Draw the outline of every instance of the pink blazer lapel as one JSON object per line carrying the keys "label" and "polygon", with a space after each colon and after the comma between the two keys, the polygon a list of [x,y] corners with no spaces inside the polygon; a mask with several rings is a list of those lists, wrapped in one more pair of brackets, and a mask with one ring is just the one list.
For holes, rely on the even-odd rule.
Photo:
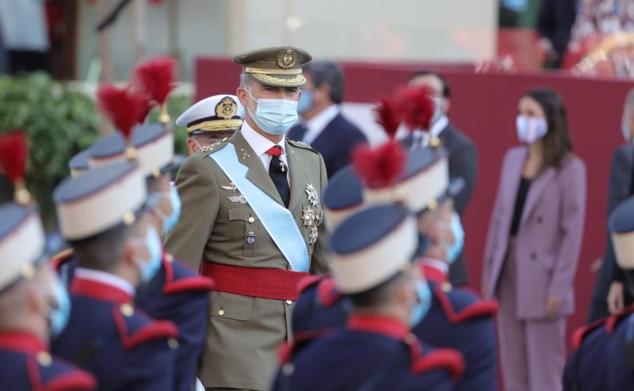
{"label": "pink blazer lapel", "polygon": [[520,222],[520,226],[524,224],[526,220],[536,206],[541,197],[543,192],[556,176],[556,172],[555,168],[551,167],[542,172],[537,178],[534,179],[529,188],[527,197],[522,214],[522,217]]}
{"label": "pink blazer lapel", "polygon": [[527,152],[526,147],[515,151],[506,162],[507,166],[503,168],[504,178],[502,208],[503,215],[508,216],[509,224],[513,212],[516,196],[522,173],[522,168]]}

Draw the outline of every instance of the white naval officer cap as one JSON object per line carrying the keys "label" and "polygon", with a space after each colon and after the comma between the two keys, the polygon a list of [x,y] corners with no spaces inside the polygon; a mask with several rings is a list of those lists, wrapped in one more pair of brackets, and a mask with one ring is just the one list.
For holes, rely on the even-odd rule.
{"label": "white naval officer cap", "polygon": [[176,125],[187,128],[188,135],[206,132],[233,131],[240,129],[245,115],[244,107],[240,103],[237,97],[233,95],[221,94],[208,97],[197,102],[182,113],[175,121]]}

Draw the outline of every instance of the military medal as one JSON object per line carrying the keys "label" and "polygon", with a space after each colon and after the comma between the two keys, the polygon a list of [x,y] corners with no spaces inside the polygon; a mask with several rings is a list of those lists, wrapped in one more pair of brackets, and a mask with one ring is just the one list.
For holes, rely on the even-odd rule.
{"label": "military medal", "polygon": [[248,232],[245,238],[245,242],[247,246],[252,246],[255,244],[256,240],[256,238],[255,233],[250,231],[251,232]]}
{"label": "military medal", "polygon": [[307,184],[305,188],[305,191],[308,197],[308,201],[312,207],[317,207],[319,204],[319,195],[315,188],[312,184]]}
{"label": "military medal", "polygon": [[301,219],[304,227],[306,227],[308,231],[308,240],[310,245],[312,245],[317,241],[318,235],[318,225],[323,221],[323,216],[318,193],[313,184],[307,184],[305,187],[305,192],[307,195],[309,206],[303,206]]}
{"label": "military medal", "polygon": [[241,195],[233,196],[228,196],[228,200],[233,203],[246,204],[247,204],[246,197],[245,199],[244,195],[240,194]]}

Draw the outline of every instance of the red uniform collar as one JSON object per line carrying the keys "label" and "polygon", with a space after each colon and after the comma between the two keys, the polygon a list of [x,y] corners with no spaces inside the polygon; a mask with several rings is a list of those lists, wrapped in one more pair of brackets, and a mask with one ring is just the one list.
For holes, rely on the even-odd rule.
{"label": "red uniform collar", "polygon": [[431,281],[441,284],[448,282],[447,272],[441,268],[437,267],[436,263],[441,261],[425,258],[421,258],[421,262],[419,263],[420,269],[424,275],[425,279]]}
{"label": "red uniform collar", "polygon": [[107,283],[86,279],[76,276],[75,276],[72,281],[70,290],[72,294],[89,297],[94,299],[118,303],[126,303],[132,301],[132,296],[123,290]]}
{"label": "red uniform collar", "polygon": [[400,340],[404,340],[410,333],[409,327],[405,324],[397,319],[385,316],[375,315],[360,315],[352,315],[348,318],[347,327],[350,330],[371,332],[388,336]]}
{"label": "red uniform collar", "polygon": [[42,340],[34,335],[26,332],[12,331],[14,332],[0,332],[0,348],[15,351],[27,353],[37,353],[43,351],[47,351],[48,348],[46,343]]}

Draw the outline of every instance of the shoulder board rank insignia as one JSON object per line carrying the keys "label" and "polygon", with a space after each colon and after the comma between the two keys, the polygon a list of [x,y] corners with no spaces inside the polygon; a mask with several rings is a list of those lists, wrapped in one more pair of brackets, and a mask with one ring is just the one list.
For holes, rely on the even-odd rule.
{"label": "shoulder board rank insignia", "polygon": [[288,139],[288,143],[293,146],[309,150],[317,153],[310,145],[305,143],[301,141],[297,141]]}

